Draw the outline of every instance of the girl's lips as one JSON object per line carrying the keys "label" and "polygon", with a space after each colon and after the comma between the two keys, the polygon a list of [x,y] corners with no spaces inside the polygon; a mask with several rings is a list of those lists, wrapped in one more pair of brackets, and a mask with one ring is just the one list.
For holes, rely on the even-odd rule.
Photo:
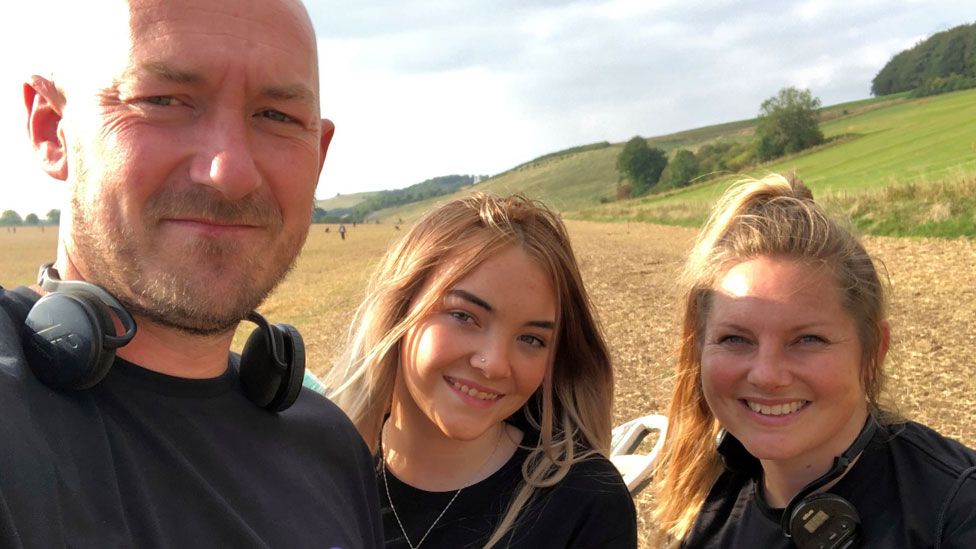
{"label": "girl's lips", "polygon": [[501,398],[504,394],[495,392],[489,388],[480,385],[470,381],[445,376],[444,379],[452,389],[465,399],[479,405],[489,405],[495,402]]}

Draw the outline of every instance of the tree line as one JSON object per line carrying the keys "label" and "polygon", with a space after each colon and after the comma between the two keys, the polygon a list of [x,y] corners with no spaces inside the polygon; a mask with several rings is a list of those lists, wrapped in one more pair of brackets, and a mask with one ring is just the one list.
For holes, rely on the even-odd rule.
{"label": "tree line", "polygon": [[0,226],[20,226],[24,225],[28,226],[45,225],[57,225],[60,220],[60,210],[56,209],[51,209],[46,215],[43,221],[34,213],[30,213],[22,218],[19,213],[13,210],[6,210],[0,213]]}
{"label": "tree line", "polygon": [[665,150],[650,146],[645,138],[636,136],[627,142],[617,158],[617,168],[620,178],[617,190],[617,198],[629,198],[686,186],[698,179],[721,173],[737,172],[755,164],[798,152],[824,142],[824,136],[819,127],[819,110],[822,102],[808,90],[789,87],[762,102],[753,141],[730,141],[707,144],[695,151],[680,148],[669,158]]}
{"label": "tree line", "polygon": [[913,96],[923,96],[976,87],[976,23],[958,26],[936,34],[895,55],[878,73],[871,82],[871,94],[878,96],[911,91]]}
{"label": "tree line", "polygon": [[431,178],[419,183],[401,189],[380,191],[373,194],[351,208],[335,208],[331,210],[326,210],[317,207],[313,209],[312,221],[318,223],[325,223],[348,222],[354,221],[361,222],[371,213],[384,209],[403,205],[453,193],[463,187],[471,185],[489,177],[485,175],[460,175],[456,174]]}

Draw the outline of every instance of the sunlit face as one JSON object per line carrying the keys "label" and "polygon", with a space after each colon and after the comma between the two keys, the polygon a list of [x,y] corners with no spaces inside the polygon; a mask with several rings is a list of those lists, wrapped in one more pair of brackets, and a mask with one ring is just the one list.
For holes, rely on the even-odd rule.
{"label": "sunlit face", "polygon": [[68,179],[71,184],[72,224],[64,243],[70,260],[83,277],[104,286],[118,296],[129,309],[164,325],[205,333],[224,332],[258,304],[290,268],[307,235],[314,192],[331,131],[319,118],[317,65],[313,32],[297,2],[260,0],[134,0],[130,3],[129,32],[119,33],[115,51],[130,54],[92,60],[91,72],[73,88],[68,80],[66,107],[60,129],[68,144]]}
{"label": "sunlit face", "polygon": [[842,306],[836,282],[829,271],[791,260],[760,257],[733,266],[717,283],[706,322],[701,361],[702,386],[707,403],[723,427],[740,440],[752,455],[764,460],[774,460],[822,466],[847,449],[862,428],[867,414],[866,397],[860,379],[861,346],[854,319]]}
{"label": "sunlit face", "polygon": [[556,316],[555,294],[549,276],[521,248],[513,246],[488,259],[451,288],[428,316],[405,335],[401,344],[400,368],[394,398],[394,409],[402,409],[407,421],[413,421],[455,440],[474,440],[495,427],[523,406],[543,382],[552,351]]}

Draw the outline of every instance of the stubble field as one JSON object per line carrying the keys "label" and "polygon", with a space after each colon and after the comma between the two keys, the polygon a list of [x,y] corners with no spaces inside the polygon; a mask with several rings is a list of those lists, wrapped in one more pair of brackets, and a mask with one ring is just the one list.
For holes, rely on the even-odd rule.
{"label": "stubble field", "polygon": [[[976,240],[866,238],[867,247],[888,269],[892,293],[890,316],[894,341],[886,365],[889,376],[888,403],[904,416],[924,423],[970,446],[976,446],[976,312]],[[644,414],[663,412],[670,392],[677,321],[675,279],[696,232],[690,229],[635,223],[604,223],[569,221],[569,225],[584,277],[605,329],[616,368],[615,423]],[[294,323],[305,336],[310,370],[322,375],[338,356],[354,310],[360,299],[370,270],[390,242],[401,234],[388,225],[362,225],[349,229],[346,241],[341,241],[334,227],[315,225],[294,271],[260,310],[273,321]],[[16,234],[0,232],[0,283],[7,287],[31,282],[41,261],[54,258],[56,231],[22,227]],[[649,528],[650,492],[646,490],[636,499],[643,540]]]}

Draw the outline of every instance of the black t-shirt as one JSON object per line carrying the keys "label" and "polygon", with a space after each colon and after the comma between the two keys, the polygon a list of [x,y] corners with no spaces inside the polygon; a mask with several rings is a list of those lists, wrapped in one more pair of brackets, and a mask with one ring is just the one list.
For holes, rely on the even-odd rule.
{"label": "black t-shirt", "polygon": [[[941,548],[974,549],[976,545],[976,452],[921,425],[910,422],[879,429],[862,455],[843,478],[828,491],[853,503],[860,517],[863,547],[920,549],[935,547],[937,531],[941,533]],[[782,533],[779,522],[783,510],[768,508],[761,496],[761,480],[725,471],[715,482],[697,519],[683,545],[690,548],[787,548],[793,545]]]}
{"label": "black t-shirt", "polygon": [[[573,465],[566,477],[555,486],[539,490],[518,518],[515,526],[497,547],[534,549],[567,548],[633,549],[637,547],[636,513],[633,501],[619,473],[609,461],[600,456]],[[488,478],[463,490],[437,523],[423,543],[423,547],[440,548],[482,548],[503,516],[522,478],[521,467],[529,451],[520,447],[508,462]],[[398,515],[415,547],[456,492],[427,492],[404,483],[387,470],[389,489]],[[386,549],[407,549],[408,545],[396,520],[385,492],[382,478],[378,476]]]}
{"label": "black t-shirt", "polygon": [[[195,380],[166,376],[118,359],[105,379],[91,390],[57,392],[38,382],[25,362],[15,325],[0,308],[0,548],[78,547],[82,548],[303,547],[351,549],[381,547],[381,528],[372,460],[363,441],[344,414],[324,397],[305,389],[292,407],[276,415],[257,407],[244,396],[234,367],[215,379]],[[0,301],[9,297],[0,289]]]}

